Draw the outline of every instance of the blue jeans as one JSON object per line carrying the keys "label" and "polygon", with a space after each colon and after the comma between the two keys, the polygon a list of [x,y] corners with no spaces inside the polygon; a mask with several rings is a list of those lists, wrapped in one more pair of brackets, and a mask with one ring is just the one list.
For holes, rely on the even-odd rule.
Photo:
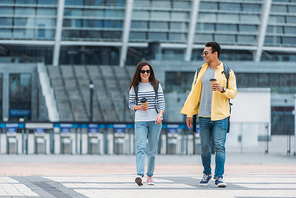
{"label": "blue jeans", "polygon": [[215,158],[215,163],[216,165],[214,178],[221,177],[223,178],[224,171],[225,157],[225,146],[227,130],[227,118],[225,119],[220,120],[216,121],[211,121],[211,118],[209,118],[199,117],[200,136],[201,146],[201,154],[202,162],[204,169],[203,173],[207,175],[211,174],[211,144],[212,138],[213,136],[215,152],[216,153]]}
{"label": "blue jeans", "polygon": [[136,159],[137,175],[143,175],[144,177],[145,165],[146,153],[146,149],[147,137],[148,139],[148,162],[147,173],[145,173],[149,176],[153,176],[155,165],[155,158],[157,151],[158,142],[162,126],[162,124],[155,124],[155,121],[137,121],[139,122],[135,122],[135,133],[137,150],[136,155]]}

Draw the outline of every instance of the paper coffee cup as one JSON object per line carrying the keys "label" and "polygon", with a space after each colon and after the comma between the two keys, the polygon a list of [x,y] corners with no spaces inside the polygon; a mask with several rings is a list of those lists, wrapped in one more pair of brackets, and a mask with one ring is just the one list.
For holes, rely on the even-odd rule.
{"label": "paper coffee cup", "polygon": [[146,106],[148,109],[148,103],[146,98],[145,97],[140,100],[141,104]]}
{"label": "paper coffee cup", "polygon": [[212,85],[214,83],[218,80],[215,79],[210,79],[211,91],[214,91],[216,90],[213,90]]}

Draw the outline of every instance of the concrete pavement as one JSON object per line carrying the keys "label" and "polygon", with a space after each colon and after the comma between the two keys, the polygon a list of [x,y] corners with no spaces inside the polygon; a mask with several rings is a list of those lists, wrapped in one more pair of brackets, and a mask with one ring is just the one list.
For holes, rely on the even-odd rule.
{"label": "concrete pavement", "polygon": [[134,183],[135,171],[135,156],[115,155],[30,155],[1,155],[0,172],[0,197],[123,197],[140,197],[144,196],[159,197],[223,197],[244,198],[249,197],[253,198],[266,197],[271,197],[275,198],[284,197],[292,197],[296,198],[296,156],[266,155],[251,155],[229,154],[227,156],[224,181],[227,183],[227,188],[220,189],[214,186],[214,181],[213,179],[207,187],[198,186],[199,181],[202,176],[202,169],[200,155],[182,156],[158,155],[156,159],[156,166],[154,178],[155,182],[155,186],[148,186],[144,181],[144,185],[140,187]]}

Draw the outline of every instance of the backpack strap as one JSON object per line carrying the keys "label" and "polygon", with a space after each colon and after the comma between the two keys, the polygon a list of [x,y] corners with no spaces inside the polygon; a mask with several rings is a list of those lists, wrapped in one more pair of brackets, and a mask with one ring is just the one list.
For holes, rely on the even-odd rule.
{"label": "backpack strap", "polygon": [[228,90],[228,82],[230,74],[229,76],[229,74],[230,68],[225,64],[223,64],[224,70],[222,73],[223,75],[223,72],[227,80],[226,83],[226,87]]}
{"label": "backpack strap", "polygon": [[[226,83],[226,87],[228,90],[228,85],[229,83],[228,82],[229,78],[230,74],[229,76],[230,68],[225,64],[223,64],[224,68],[224,72],[223,70],[222,74],[223,72],[227,80]],[[231,111],[231,107],[232,103],[231,103],[229,98],[229,103],[230,113]]]}
{"label": "backpack strap", "polygon": [[158,113],[159,113],[156,105],[156,101],[158,97],[159,81],[158,83],[158,81],[156,82],[157,86],[156,87],[158,88],[154,89],[155,93],[155,109],[158,115]]}
{"label": "backpack strap", "polygon": [[138,85],[134,85],[134,90],[136,98],[135,97],[136,102],[136,106],[138,102]]}

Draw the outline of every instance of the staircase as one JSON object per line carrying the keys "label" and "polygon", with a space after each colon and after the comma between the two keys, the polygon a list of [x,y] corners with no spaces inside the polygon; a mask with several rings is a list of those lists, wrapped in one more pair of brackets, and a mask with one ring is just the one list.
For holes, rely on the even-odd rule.
{"label": "staircase", "polygon": [[133,113],[128,107],[128,100],[129,92],[128,88],[135,69],[134,67],[129,67],[123,68],[116,66],[59,66],[61,67],[48,66],[48,72],[57,102],[61,121],[89,121],[90,115],[90,91],[89,84],[91,80],[94,84],[93,97],[93,122],[123,122],[133,122]]}

